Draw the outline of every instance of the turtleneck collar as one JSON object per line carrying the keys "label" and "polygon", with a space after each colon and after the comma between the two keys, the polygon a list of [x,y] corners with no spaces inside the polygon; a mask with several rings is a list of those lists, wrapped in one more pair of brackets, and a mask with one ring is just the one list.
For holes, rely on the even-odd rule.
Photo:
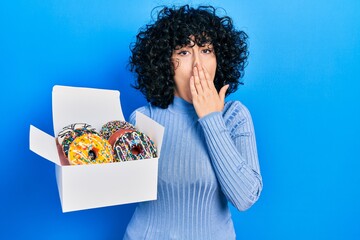
{"label": "turtleneck collar", "polygon": [[194,108],[193,104],[188,102],[181,98],[177,96],[174,96],[174,100],[172,104],[169,105],[168,109],[173,112],[180,113],[196,113]]}

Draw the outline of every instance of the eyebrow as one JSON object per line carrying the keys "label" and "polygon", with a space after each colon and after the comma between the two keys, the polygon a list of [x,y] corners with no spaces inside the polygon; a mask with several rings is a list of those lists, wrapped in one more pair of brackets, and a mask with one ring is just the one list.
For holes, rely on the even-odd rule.
{"label": "eyebrow", "polygon": [[[174,50],[179,50],[185,48],[191,48],[195,46],[196,45],[189,44],[187,45],[182,45],[176,46]],[[209,42],[207,43],[202,44],[204,45],[197,45],[200,47],[213,47],[213,44]]]}

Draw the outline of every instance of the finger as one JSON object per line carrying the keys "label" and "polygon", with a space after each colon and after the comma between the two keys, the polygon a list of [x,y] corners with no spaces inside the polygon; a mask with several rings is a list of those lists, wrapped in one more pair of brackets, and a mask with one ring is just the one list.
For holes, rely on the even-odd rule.
{"label": "finger", "polygon": [[229,84],[228,84],[224,86],[220,89],[219,94],[219,96],[222,102],[226,101],[225,100],[226,92],[228,90],[229,86]]}
{"label": "finger", "polygon": [[190,81],[190,91],[192,95],[193,99],[197,96],[197,91],[195,86],[194,77],[195,76],[191,76]]}
{"label": "finger", "polygon": [[203,93],[203,89],[200,81],[199,73],[197,65],[195,65],[193,69],[194,76],[193,74],[194,81],[194,85],[196,89],[197,94],[199,95]]}
{"label": "finger", "polygon": [[197,66],[198,69],[200,82],[203,89],[203,90],[208,89],[209,89],[209,87],[205,73],[203,69],[203,66],[199,64]]}
{"label": "finger", "polygon": [[212,78],[206,67],[203,65],[203,69],[207,80],[207,84],[210,89],[215,89],[214,80],[213,78],[212,80]]}

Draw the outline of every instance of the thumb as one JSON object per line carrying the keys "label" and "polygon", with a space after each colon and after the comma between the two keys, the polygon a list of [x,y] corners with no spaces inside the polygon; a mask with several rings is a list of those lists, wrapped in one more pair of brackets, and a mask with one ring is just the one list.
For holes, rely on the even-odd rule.
{"label": "thumb", "polygon": [[229,88],[229,84],[228,84],[224,86],[220,89],[219,94],[220,99],[223,101],[225,100],[225,96],[226,92],[228,89]]}

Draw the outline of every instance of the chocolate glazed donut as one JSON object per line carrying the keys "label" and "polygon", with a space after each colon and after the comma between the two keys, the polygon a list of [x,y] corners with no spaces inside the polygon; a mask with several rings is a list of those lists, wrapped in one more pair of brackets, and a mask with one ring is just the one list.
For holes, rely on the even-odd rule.
{"label": "chocolate glazed donut", "polygon": [[[157,156],[155,146],[152,140],[146,135],[141,132],[136,130],[132,125],[124,121],[113,121],[104,125],[100,133],[104,136],[109,136],[108,140],[111,145],[113,149],[115,161],[125,161],[152,158]],[[109,134],[110,131],[113,134]]]}

